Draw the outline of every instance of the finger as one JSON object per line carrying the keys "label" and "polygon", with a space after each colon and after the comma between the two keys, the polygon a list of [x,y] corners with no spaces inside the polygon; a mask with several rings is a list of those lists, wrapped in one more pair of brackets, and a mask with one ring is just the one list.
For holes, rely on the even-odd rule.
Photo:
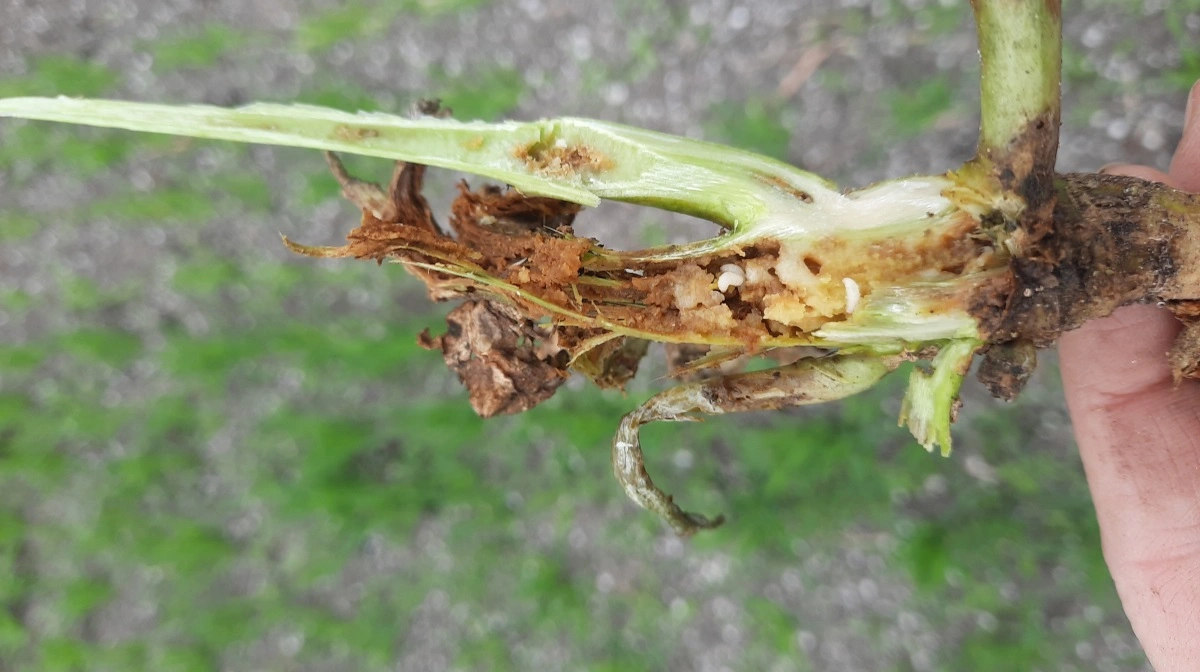
{"label": "finger", "polygon": [[1177,149],[1170,168],[1170,174],[1177,188],[1193,192],[1200,192],[1200,81],[1191,90],[1188,101],[1183,136]]}
{"label": "finger", "polygon": [[1153,168],[1145,166],[1130,164],[1114,163],[1101,168],[1100,172],[1104,174],[1119,175],[1134,177],[1153,182],[1160,182],[1176,188],[1181,188],[1170,175]]}
{"label": "finger", "polygon": [[[1063,336],[1060,347],[1063,378],[1076,435],[1100,523],[1105,556],[1130,620],[1151,661],[1161,670],[1183,669],[1200,654],[1200,505],[1200,384],[1188,381],[1176,388],[1165,355],[1180,327],[1167,311],[1136,305]],[[1104,172],[1126,174],[1184,187],[1188,184],[1174,171],[1189,163],[1177,157],[1171,176],[1140,166],[1109,166]],[[1200,151],[1200,144],[1181,144],[1181,151]],[[1185,133],[1185,143],[1194,143],[1197,132]]]}

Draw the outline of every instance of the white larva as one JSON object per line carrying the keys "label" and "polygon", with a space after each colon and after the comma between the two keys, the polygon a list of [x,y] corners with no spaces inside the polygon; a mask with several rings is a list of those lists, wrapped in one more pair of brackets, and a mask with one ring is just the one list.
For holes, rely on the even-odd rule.
{"label": "white larva", "polygon": [[717,287],[719,292],[724,293],[728,291],[731,287],[740,286],[744,283],[746,278],[744,270],[739,266],[735,264],[726,264],[721,267],[721,273],[717,279]]}
{"label": "white larva", "polygon": [[861,298],[861,292],[857,283],[852,278],[843,278],[843,283],[845,287],[846,295],[846,315],[853,314]]}

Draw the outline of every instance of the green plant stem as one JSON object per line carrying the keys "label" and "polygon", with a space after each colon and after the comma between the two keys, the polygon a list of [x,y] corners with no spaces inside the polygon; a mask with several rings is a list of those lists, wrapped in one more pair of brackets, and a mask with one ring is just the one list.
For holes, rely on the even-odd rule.
{"label": "green plant stem", "polygon": [[541,195],[595,207],[602,198],[646,205],[706,218],[736,232],[771,217],[790,214],[794,208],[842,197],[832,182],[779,161],[733,148],[607,122],[570,118],[498,123],[462,122],[429,116],[413,118],[381,113],[353,113],[313,106],[260,103],[238,108],[191,105],[168,105],[111,100],[60,98],[0,98],[0,117],[24,118],[220,140],[321,149],[449,168],[503,181],[529,195]]}
{"label": "green plant stem", "polygon": [[[1061,0],[972,0],[976,21],[981,59],[981,127],[979,155],[995,163],[1004,162],[1013,145],[1035,125],[1042,121],[1047,124],[1038,130],[1054,136],[1056,149],[1060,104],[1061,62]],[[1051,149],[1049,157],[1052,163],[1054,154]]]}

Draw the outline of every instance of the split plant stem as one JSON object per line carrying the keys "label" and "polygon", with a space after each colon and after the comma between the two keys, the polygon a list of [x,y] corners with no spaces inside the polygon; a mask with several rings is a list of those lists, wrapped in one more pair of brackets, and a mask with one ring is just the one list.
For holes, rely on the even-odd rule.
{"label": "split plant stem", "polygon": [[[1015,398],[1036,364],[1036,349],[1053,344],[1059,334],[1127,303],[1161,301],[1186,324],[1170,359],[1178,377],[1193,376],[1200,360],[1200,205],[1195,197],[1135,179],[1100,175],[1057,175],[1054,170],[1060,119],[1061,9],[1058,0],[973,0],[980,45],[982,122],[977,156],[944,175],[908,177],[845,193],[817,175],[741,150],[605,122],[568,118],[519,123],[456,122],[427,108],[415,117],[347,112],[309,106],[258,104],[236,109],[61,98],[0,99],[0,116],[325,150],[344,195],[363,211],[360,224],[341,247],[287,246],[303,255],[395,261],[425,282],[433,300],[466,299],[449,314],[447,334],[420,339],[458,374],[480,416],[522,411],[548,398],[572,371],[604,387],[621,387],[634,375],[650,341],[668,343],[677,375],[693,379],[657,395],[622,420],[613,444],[614,472],[630,497],[686,535],[723,521],[684,511],[649,478],[638,438],[645,422],[826,402],[867,390],[903,362],[916,360],[899,419],[925,448],[949,454],[960,385],[977,355],[981,356],[980,379],[999,398]],[[622,252],[573,233],[574,214],[603,199],[624,201],[703,217],[723,228],[716,238],[685,244]],[[425,165],[467,171],[512,187],[462,188],[443,229],[421,194]],[[348,175],[333,151],[393,159],[397,167],[386,189]],[[778,367],[748,374],[730,370],[750,357],[771,358]]]}

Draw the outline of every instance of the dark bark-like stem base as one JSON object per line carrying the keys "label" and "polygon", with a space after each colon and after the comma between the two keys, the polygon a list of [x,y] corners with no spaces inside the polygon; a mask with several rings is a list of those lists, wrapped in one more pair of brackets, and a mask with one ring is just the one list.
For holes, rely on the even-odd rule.
{"label": "dark bark-like stem base", "polygon": [[[1189,324],[1200,316],[1200,197],[1136,178],[1098,174],[1060,174],[1055,181],[1056,200],[1052,219],[1034,231],[1023,227],[1011,236],[1015,254],[1008,274],[976,294],[970,308],[987,340],[994,344],[1027,342],[1043,348],[1052,345],[1062,333],[1081,326],[1084,322],[1109,315],[1123,304],[1160,302]],[[1173,358],[1192,365],[1175,364],[1181,376],[1194,369],[1199,353],[1188,347]],[[997,396],[1008,396],[1001,385]]]}

